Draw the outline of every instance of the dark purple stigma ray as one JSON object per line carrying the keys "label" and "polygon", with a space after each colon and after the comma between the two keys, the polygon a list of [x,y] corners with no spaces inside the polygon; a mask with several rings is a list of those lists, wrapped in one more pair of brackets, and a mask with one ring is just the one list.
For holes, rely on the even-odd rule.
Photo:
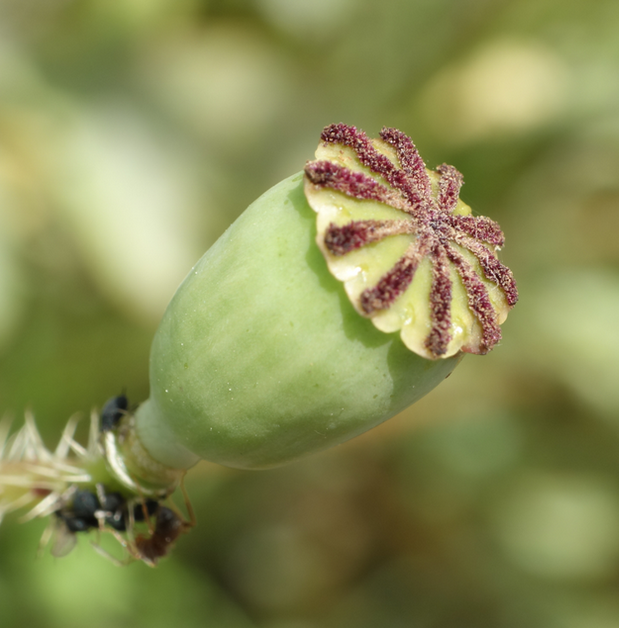
{"label": "dark purple stigma ray", "polygon": [[356,150],[359,149],[363,150],[363,146],[371,143],[365,132],[357,130],[356,127],[347,125],[342,123],[335,123],[325,127],[321,134],[321,140],[328,143],[342,143]]}
{"label": "dark purple stigma ray", "polygon": [[437,200],[439,208],[448,213],[452,213],[456,206],[459,199],[459,195],[463,182],[462,174],[454,167],[446,164],[442,164],[436,169],[440,176],[439,181],[439,186]]}
{"label": "dark purple stigma ray", "polygon": [[305,169],[305,174],[312,183],[320,187],[327,187],[350,197],[362,200],[370,200],[384,203],[402,211],[408,211],[406,200],[400,193],[388,188],[363,172],[354,172],[345,167],[330,161],[321,161],[307,162]]}
{"label": "dark purple stigma ray", "polygon": [[507,302],[510,307],[514,306],[518,300],[518,292],[515,280],[512,271],[499,261],[488,248],[474,239],[466,236],[458,236],[456,242],[464,247],[472,253],[479,262],[486,278],[493,282],[500,287],[505,295]]}
{"label": "dark purple stigma ray", "polygon": [[482,241],[499,248],[503,246],[505,242],[504,235],[498,223],[485,216],[460,215],[455,214],[448,217],[448,221],[456,230],[468,235],[477,240]]}
{"label": "dark purple stigma ray", "polygon": [[388,272],[383,275],[376,285],[363,291],[360,296],[360,306],[366,314],[370,315],[376,311],[389,308],[394,302],[406,289],[412,281],[419,264],[426,255],[430,245],[430,238],[422,235],[411,243],[405,253]]}
{"label": "dark purple stigma ray", "polygon": [[389,236],[414,233],[414,226],[410,220],[363,220],[351,222],[341,226],[331,223],[325,232],[324,243],[329,252],[335,256],[341,256],[369,244],[380,241]]}
{"label": "dark purple stigma ray", "polygon": [[427,199],[431,199],[432,192],[430,179],[427,172],[425,164],[412,140],[408,136],[396,129],[385,127],[380,131],[380,136],[382,140],[390,144],[396,149],[396,153],[402,169],[408,176],[412,184],[420,196]]}
{"label": "dark purple stigma ray", "polygon": [[321,139],[327,143],[342,144],[351,148],[355,152],[361,163],[373,171],[384,176],[387,180],[389,175],[394,176],[396,169],[392,162],[384,155],[378,152],[371,141],[363,131],[358,131],[355,126],[350,126],[340,123],[331,125],[325,128],[321,135]]}
{"label": "dark purple stigma ray", "polygon": [[380,175],[394,188],[402,193],[411,205],[407,211],[411,214],[425,206],[431,200],[417,192],[405,171],[395,166],[387,156],[380,153],[374,146],[371,141],[363,131],[358,131],[355,127],[342,124],[334,124],[324,128],[320,138],[327,143],[343,144],[354,150],[360,162],[374,172]]}
{"label": "dark purple stigma ray", "polygon": [[[501,338],[501,331],[497,321],[496,313],[491,303],[487,289],[468,261],[452,247],[448,246],[445,251],[449,259],[454,265],[461,278],[468,297],[469,307],[481,325],[482,331],[482,338],[480,344],[480,353],[488,353]],[[462,347],[463,351],[471,352],[469,347]]]}
{"label": "dark purple stigma ray", "polygon": [[432,323],[431,330],[425,341],[425,346],[434,357],[439,357],[445,354],[452,337],[450,332],[451,323],[452,284],[449,274],[449,266],[445,248],[437,244],[433,248],[431,253],[433,261],[432,277],[432,284],[430,292],[430,311]]}

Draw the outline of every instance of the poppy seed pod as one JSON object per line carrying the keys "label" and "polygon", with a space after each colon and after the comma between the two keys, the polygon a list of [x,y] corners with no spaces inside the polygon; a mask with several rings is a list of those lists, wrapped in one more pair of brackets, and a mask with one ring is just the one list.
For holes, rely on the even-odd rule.
{"label": "poppy seed pod", "polygon": [[500,326],[518,296],[512,274],[494,256],[504,239],[498,225],[485,217],[474,217],[458,197],[462,176],[449,165],[428,172],[410,139],[394,129],[383,129],[380,140],[371,140],[353,127],[334,125],[324,129],[316,160],[308,163],[305,170],[279,183],[252,204],[198,262],[174,295],[153,340],[150,363],[150,398],[137,409],[135,420],[136,439],[153,460],[171,468],[188,468],[200,458],[238,468],[268,468],[341,443],[379,424],[414,403],[449,375],[464,352],[487,353],[500,338]]}

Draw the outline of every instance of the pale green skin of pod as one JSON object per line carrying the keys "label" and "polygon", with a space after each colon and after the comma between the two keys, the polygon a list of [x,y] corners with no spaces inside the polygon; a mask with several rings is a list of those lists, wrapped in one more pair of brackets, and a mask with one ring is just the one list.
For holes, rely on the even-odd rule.
{"label": "pale green skin of pod", "polygon": [[423,359],[406,348],[397,333],[385,334],[354,310],[342,286],[330,273],[316,242],[316,216],[304,196],[302,172],[279,183],[254,202],[197,263],[174,295],[153,341],[150,366],[151,397],[139,409],[136,416],[138,435],[146,449],[156,460],[173,467],[188,467],[200,458],[233,467],[249,469],[273,467],[346,441],[377,425],[414,403],[446,378],[459,362],[459,356],[435,361]]}

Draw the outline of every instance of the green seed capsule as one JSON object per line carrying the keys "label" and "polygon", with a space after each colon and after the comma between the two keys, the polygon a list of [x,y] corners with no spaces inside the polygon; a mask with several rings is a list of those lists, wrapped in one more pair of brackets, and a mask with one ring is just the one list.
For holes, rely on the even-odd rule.
{"label": "green seed capsule", "polygon": [[462,177],[452,166],[440,166],[436,173],[428,172],[410,139],[394,129],[384,129],[379,140],[372,141],[353,127],[334,125],[324,130],[316,161],[308,163],[304,172],[286,179],[253,203],[193,268],[170,303],[153,342],[150,368],[151,396],[135,413],[138,439],[152,458],[170,467],[187,468],[199,458],[238,468],[267,468],[346,441],[388,419],[426,394],[451,372],[464,352],[487,353],[501,336],[499,326],[518,297],[512,275],[494,256],[504,239],[497,224],[486,218],[470,216],[470,209],[457,199]]}

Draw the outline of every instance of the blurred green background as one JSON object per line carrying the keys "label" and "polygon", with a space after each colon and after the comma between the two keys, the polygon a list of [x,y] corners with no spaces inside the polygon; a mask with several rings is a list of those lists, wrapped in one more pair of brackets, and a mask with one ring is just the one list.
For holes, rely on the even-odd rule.
{"label": "blurred green background", "polygon": [[502,256],[517,278],[522,298],[504,326],[504,340],[488,358],[468,357],[448,381],[413,408],[350,444],[281,469],[249,474],[201,464],[190,475],[189,486],[200,524],[155,571],[138,564],[119,569],[93,553],[86,537],[67,559],[35,558],[44,521],[21,525],[11,516],[0,526],[0,626],[66,628],[195,626],[281,628],[617,628],[619,620],[619,10],[614,0],[33,0],[0,0],[0,411],[20,416],[30,406],[50,447],[69,414],[88,411],[124,389],[136,403],[148,395],[147,364],[150,339],[173,290],[200,255],[255,197],[311,159],[323,126],[343,120],[375,135],[384,124],[411,134],[429,166],[453,162],[465,175],[464,201],[500,222],[508,239]]}

